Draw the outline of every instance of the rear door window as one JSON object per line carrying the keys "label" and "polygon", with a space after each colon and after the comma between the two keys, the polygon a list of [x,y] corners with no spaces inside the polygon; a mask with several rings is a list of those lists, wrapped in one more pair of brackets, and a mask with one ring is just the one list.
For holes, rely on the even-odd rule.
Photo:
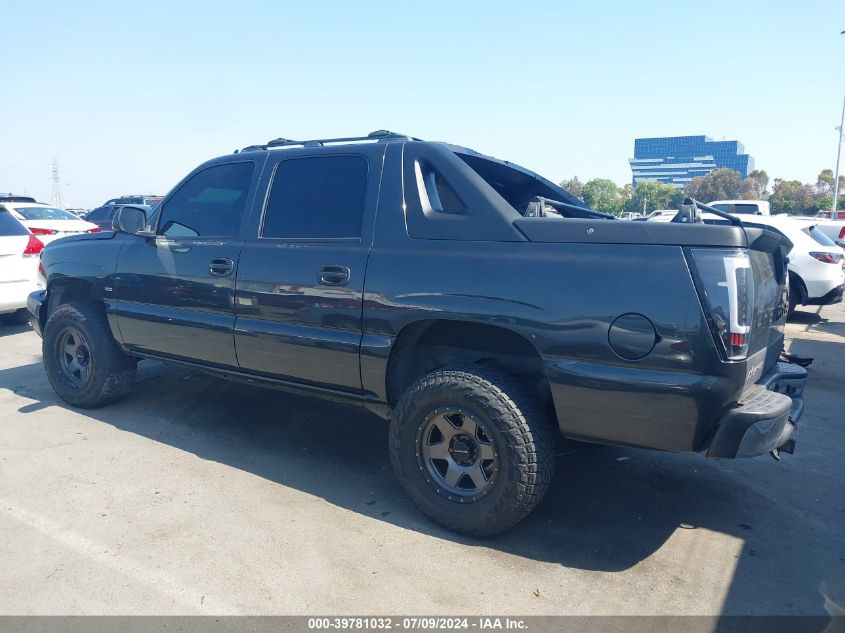
{"label": "rear door window", "polygon": [[363,156],[347,155],[289,159],[281,161],[276,170],[266,208],[260,237],[287,239],[318,239],[361,238],[368,174],[368,162]]}
{"label": "rear door window", "polygon": [[30,231],[16,219],[7,211],[1,208],[0,209],[0,236],[16,236],[27,235]]}

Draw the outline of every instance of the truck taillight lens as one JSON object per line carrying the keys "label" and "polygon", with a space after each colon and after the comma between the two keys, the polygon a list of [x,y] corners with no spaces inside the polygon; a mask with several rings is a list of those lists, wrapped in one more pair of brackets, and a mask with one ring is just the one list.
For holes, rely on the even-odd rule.
{"label": "truck taillight lens", "polygon": [[37,277],[36,284],[38,288],[42,289],[46,288],[46,272],[42,261],[40,261],[37,270]]}
{"label": "truck taillight lens", "polygon": [[39,255],[44,248],[44,244],[36,237],[33,235],[29,235],[29,240],[27,246],[23,252],[23,256],[34,256]]}
{"label": "truck taillight lens", "polygon": [[737,249],[690,249],[698,291],[714,336],[728,360],[741,360],[747,357],[750,339],[754,301],[754,278],[750,259],[746,251]]}

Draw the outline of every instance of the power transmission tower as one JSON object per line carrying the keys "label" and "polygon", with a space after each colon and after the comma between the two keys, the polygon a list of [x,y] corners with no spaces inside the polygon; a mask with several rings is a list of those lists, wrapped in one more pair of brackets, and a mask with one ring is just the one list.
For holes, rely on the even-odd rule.
{"label": "power transmission tower", "polygon": [[61,185],[59,171],[59,162],[57,158],[52,163],[52,183],[51,204],[56,207],[63,208]]}

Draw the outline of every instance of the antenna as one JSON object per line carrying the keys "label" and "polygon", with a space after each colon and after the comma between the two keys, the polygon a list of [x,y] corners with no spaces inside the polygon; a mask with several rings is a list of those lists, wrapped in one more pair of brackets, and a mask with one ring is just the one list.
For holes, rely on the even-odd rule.
{"label": "antenna", "polygon": [[51,164],[52,170],[52,181],[51,204],[56,207],[63,208],[61,185],[59,170],[59,162],[57,157]]}

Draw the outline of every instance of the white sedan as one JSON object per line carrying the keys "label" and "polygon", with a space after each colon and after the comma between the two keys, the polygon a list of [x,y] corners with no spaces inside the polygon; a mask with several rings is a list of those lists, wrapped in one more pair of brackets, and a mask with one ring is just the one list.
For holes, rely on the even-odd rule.
{"label": "white sedan", "polygon": [[28,203],[6,202],[0,204],[3,207],[15,217],[45,244],[59,238],[74,234],[98,232],[102,230],[97,225],[83,220],[70,212],[41,203]]}
{"label": "white sedan", "polygon": [[28,321],[27,300],[28,295],[37,289],[37,269],[39,262],[39,255],[44,245],[15,218],[0,205],[0,324],[21,324]]}
{"label": "white sedan", "polygon": [[[825,305],[842,302],[845,291],[845,252],[813,224],[801,221],[785,215],[768,216],[764,215],[737,215],[744,225],[771,229],[784,235],[794,244],[789,255],[790,299],[789,311],[791,315],[796,305]],[[728,221],[711,214],[702,214],[705,223],[724,224]]]}

